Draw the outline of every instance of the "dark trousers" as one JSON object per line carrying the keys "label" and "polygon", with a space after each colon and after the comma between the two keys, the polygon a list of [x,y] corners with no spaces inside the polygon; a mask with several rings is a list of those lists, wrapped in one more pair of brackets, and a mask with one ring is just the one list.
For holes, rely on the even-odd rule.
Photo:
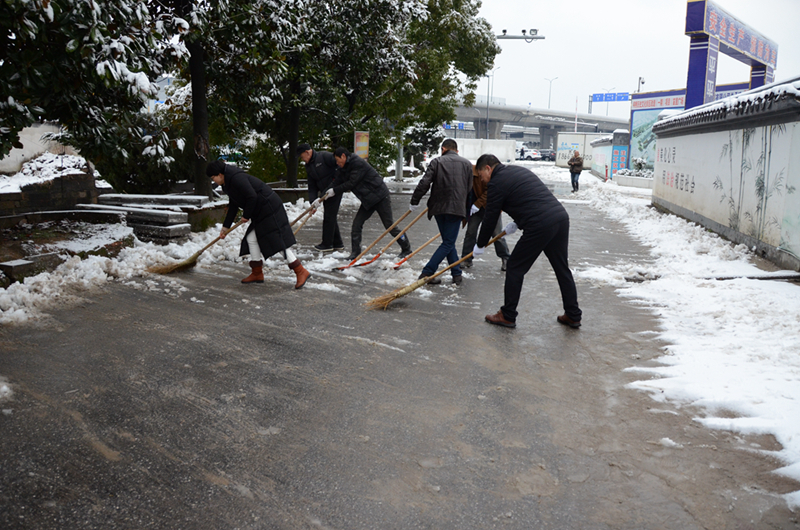
{"label": "dark trousers", "polygon": [[[470,216],[467,225],[464,237],[461,256],[464,256],[473,251],[476,241],[479,228],[484,218],[485,211],[482,207],[478,212]],[[511,255],[507,244],[504,238],[500,238],[494,243],[494,247],[497,257],[502,258],[508,259]],[[492,238],[502,231],[502,214],[498,219],[495,229],[493,231]]]}
{"label": "dark trousers", "polygon": [[344,245],[341,237],[337,219],[341,201],[343,196],[340,194],[325,200],[323,206],[322,245],[327,247],[342,248]]}
{"label": "dark trousers", "polygon": [[[440,214],[434,216],[438,226],[441,236],[441,243],[428,262],[422,270],[422,276],[430,276],[436,273],[440,263],[446,258],[449,265],[458,261],[459,257],[455,247],[462,218],[451,214]],[[462,272],[459,266],[456,266],[451,269],[452,276],[461,276]]]}
{"label": "dark trousers", "polygon": [[535,231],[525,231],[515,246],[507,265],[504,295],[505,300],[501,310],[505,318],[510,321],[515,321],[518,315],[517,308],[525,274],[528,272],[540,254],[544,251],[555,273],[560,288],[563,306],[565,313],[571,320],[580,321],[582,313],[578,305],[576,287],[568,263],[569,219],[562,221]]}
{"label": "dark trousers", "polygon": [[[391,201],[388,196],[371,208],[365,208],[362,203],[353,220],[351,232],[351,236],[352,252],[360,252],[361,248],[362,232],[365,221],[371,217],[373,213],[377,212],[383,224],[384,228],[388,228],[394,223],[392,213]],[[398,241],[402,250],[410,249],[410,243],[405,233]],[[389,232],[395,238],[401,231],[397,226]]]}

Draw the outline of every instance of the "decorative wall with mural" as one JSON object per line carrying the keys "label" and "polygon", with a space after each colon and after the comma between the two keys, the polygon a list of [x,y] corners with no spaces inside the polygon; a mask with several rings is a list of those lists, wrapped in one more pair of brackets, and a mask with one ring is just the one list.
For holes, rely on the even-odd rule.
{"label": "decorative wall with mural", "polygon": [[658,136],[655,158],[653,202],[657,205],[701,223],[735,241],[758,247],[773,260],[797,270],[800,265],[800,98],[800,79],[788,83],[771,85],[729,99],[699,107],[657,123],[653,130]]}

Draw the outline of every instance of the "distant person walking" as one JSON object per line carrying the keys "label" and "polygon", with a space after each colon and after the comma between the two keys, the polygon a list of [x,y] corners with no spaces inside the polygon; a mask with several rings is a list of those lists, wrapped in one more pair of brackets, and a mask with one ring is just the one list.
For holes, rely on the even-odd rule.
{"label": "distant person walking", "polygon": [[477,160],[476,169],[483,182],[489,186],[484,221],[473,252],[476,256],[482,254],[502,210],[514,220],[504,227],[509,236],[519,228],[524,230],[514,249],[508,262],[504,292],[504,304],[496,314],[484,317],[487,322],[506,327],[516,327],[517,308],[525,274],[529,271],[541,252],[545,253],[555,273],[560,289],[565,313],[557,317],[557,321],[572,328],[580,328],[582,313],[578,305],[576,287],[568,264],[569,216],[561,204],[536,175],[524,167],[502,165],[494,155],[484,154]]}
{"label": "distant person walking", "polygon": [[[308,199],[317,209],[322,204],[321,198],[328,189],[333,186],[335,177],[338,171],[338,167],[332,153],[325,151],[315,151],[309,144],[305,143],[297,146],[296,153],[305,164],[308,184]],[[325,200],[323,206],[322,242],[314,246],[316,250],[324,252],[340,251],[344,250],[344,245],[341,237],[337,218],[342,196],[340,193]]]}
{"label": "distant person walking", "polygon": [[229,205],[220,234],[221,240],[225,238],[239,210],[242,209],[242,219],[250,222],[241,245],[240,256],[250,255],[251,274],[240,282],[244,283],[264,283],[263,260],[279,252],[283,254],[287,264],[296,274],[296,289],[303,287],[310,275],[293,252],[290,247],[296,243],[285,209],[279,196],[267,184],[237,167],[220,161],[215,161],[208,164],[205,172],[229,196]]}
{"label": "distant person walking", "polygon": [[[479,228],[484,220],[488,186],[483,182],[473,166],[472,192],[470,196],[472,203],[470,206],[470,214],[466,223],[466,230],[462,246],[462,256],[466,255],[472,251],[476,241]],[[501,271],[506,271],[508,259],[511,255],[505,238],[500,238],[494,244],[495,253],[501,260]],[[502,230],[502,215],[499,215],[494,229],[492,233],[492,237],[498,235]],[[473,264],[473,259],[471,258],[462,263],[463,268],[470,268]]]}
{"label": "distant person walking", "polygon": [[579,151],[575,149],[574,155],[568,162],[570,169],[572,187],[573,194],[579,190],[579,180],[580,174],[583,169],[583,159],[580,155]]}
{"label": "distant person walking", "polygon": [[[435,218],[441,237],[441,243],[421,272],[419,278],[427,277],[435,274],[442,260],[446,258],[450,265],[459,260],[456,243],[461,222],[466,217],[466,207],[472,180],[472,164],[466,159],[458,155],[457,141],[447,138],[441,145],[441,155],[430,162],[411,199],[409,208],[413,211],[418,207],[422,198],[430,188],[431,194],[427,202],[428,212],[428,219]],[[451,269],[453,283],[459,286],[462,282],[462,271],[458,265]],[[442,280],[438,277],[427,282],[431,284],[439,284]]]}
{"label": "distant person walking", "polygon": [[[351,190],[362,203],[353,220],[351,231],[351,254],[348,259],[355,260],[361,252],[361,244],[363,224],[377,211],[385,229],[394,224],[389,190],[383,179],[369,163],[357,155],[349,153],[344,147],[338,147],[334,153],[334,157],[340,170],[336,186],[328,189],[325,195],[327,201],[334,195],[340,195]],[[412,251],[408,237],[404,234],[397,242],[401,248],[400,258],[410,255]],[[402,231],[397,226],[389,232],[395,237]]]}

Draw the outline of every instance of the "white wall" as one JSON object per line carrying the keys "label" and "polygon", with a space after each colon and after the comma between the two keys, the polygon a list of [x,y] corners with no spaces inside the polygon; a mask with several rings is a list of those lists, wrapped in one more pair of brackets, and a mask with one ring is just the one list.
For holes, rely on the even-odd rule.
{"label": "white wall", "polygon": [[55,142],[45,142],[41,140],[41,136],[46,133],[59,131],[59,126],[51,124],[35,124],[20,131],[20,138],[23,148],[15,148],[4,158],[0,162],[0,173],[14,174],[20,171],[23,164],[47,151],[58,154],[76,154],[72,148],[62,146]]}
{"label": "white wall", "polygon": [[512,163],[516,158],[516,142],[512,140],[476,139],[453,139],[457,142],[459,154],[470,161],[474,164],[481,155],[486,154],[494,154],[503,164]]}
{"label": "white wall", "polygon": [[567,161],[573,156],[575,149],[580,152],[584,160],[584,168],[588,169],[592,167],[593,157],[593,149],[590,144],[593,140],[610,135],[607,133],[571,133],[559,132],[557,142],[556,166],[561,167],[568,167]]}
{"label": "white wall", "polygon": [[789,122],[784,124],[667,138],[657,138],[653,195],[654,204],[664,201],[709,219],[730,230],[756,239],[800,259],[800,122]]}

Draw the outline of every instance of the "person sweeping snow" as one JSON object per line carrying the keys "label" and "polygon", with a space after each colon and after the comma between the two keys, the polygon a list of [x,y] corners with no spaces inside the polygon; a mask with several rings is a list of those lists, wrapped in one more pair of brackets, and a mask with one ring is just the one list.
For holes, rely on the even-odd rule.
{"label": "person sweeping snow", "polygon": [[250,255],[251,274],[242,280],[242,283],[264,283],[263,260],[279,252],[283,254],[287,264],[296,274],[296,289],[303,288],[310,275],[290,248],[296,243],[286,212],[278,195],[265,183],[235,166],[219,161],[208,163],[206,173],[229,196],[229,206],[219,237],[224,240],[240,208],[244,222],[250,221],[241,245],[240,256]]}

